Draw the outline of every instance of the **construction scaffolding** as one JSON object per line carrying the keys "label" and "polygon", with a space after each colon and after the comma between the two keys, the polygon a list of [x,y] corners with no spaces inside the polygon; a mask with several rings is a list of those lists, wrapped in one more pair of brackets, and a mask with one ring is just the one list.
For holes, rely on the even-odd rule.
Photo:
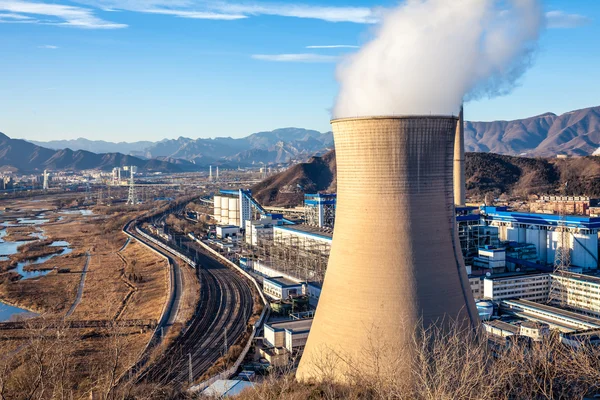
{"label": "construction scaffolding", "polygon": [[259,240],[257,246],[251,246],[245,243],[246,251],[265,264],[281,273],[302,281],[322,283],[323,282],[329,256],[329,246],[324,242],[302,240],[294,235],[282,238],[276,242],[272,240]]}

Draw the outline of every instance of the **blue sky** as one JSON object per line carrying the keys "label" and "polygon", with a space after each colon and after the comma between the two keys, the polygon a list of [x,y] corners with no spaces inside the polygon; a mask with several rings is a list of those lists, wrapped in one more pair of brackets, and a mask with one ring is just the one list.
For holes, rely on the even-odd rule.
{"label": "blue sky", "polygon": [[[311,0],[278,2],[225,0],[89,0],[67,1],[0,0],[0,131],[12,137],[40,140],[85,138],[115,141],[157,140],[179,137],[245,136],[254,132],[292,126],[328,131],[330,113],[337,91],[335,71],[337,57],[357,49],[350,47],[318,48],[322,46],[359,46],[368,40],[381,9],[395,5],[397,1]],[[548,28],[543,34],[534,65],[521,80],[519,86],[508,96],[469,103],[466,107],[467,119],[476,120],[517,119],[549,111],[559,113],[600,104],[600,0],[555,0],[543,2],[548,15]]]}

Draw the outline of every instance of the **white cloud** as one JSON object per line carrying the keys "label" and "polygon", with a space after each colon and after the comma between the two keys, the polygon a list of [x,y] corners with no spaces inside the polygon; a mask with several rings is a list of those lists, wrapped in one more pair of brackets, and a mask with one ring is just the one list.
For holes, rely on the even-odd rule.
{"label": "white cloud", "polygon": [[593,21],[588,17],[577,14],[568,14],[562,11],[551,11],[546,13],[546,22],[548,28],[574,28],[590,24]]}
{"label": "white cloud", "polygon": [[231,14],[210,12],[194,11],[177,10],[165,9],[158,8],[156,9],[152,9],[140,10],[140,12],[156,14],[171,15],[183,18],[199,19],[222,20],[231,20],[244,19],[248,17],[246,15],[238,14]]}
{"label": "white cloud", "polygon": [[313,45],[309,46],[306,46],[307,49],[329,49],[348,48],[359,48],[359,46],[353,45]]}
{"label": "white cloud", "polygon": [[[15,19],[14,15],[18,15],[21,20],[35,23],[93,29],[115,29],[128,27],[128,25],[109,22],[101,19],[94,15],[92,10],[79,7],[64,5],[33,2],[21,0],[0,0],[0,11],[9,13]],[[0,22],[6,22],[4,18],[0,18]]]}
{"label": "white cloud", "polygon": [[50,49],[52,50],[57,49],[60,47],[53,45],[41,45],[43,46],[38,46],[38,48],[43,49]]}
{"label": "white cloud", "polygon": [[364,7],[322,6],[303,4],[257,2],[251,3],[243,2],[212,0],[75,0],[76,2],[103,9],[148,12],[173,15],[186,18],[229,19],[239,19],[245,17],[265,15],[300,18],[315,19],[331,22],[348,22],[364,24],[376,23],[379,19],[379,12],[375,9]]}
{"label": "white cloud", "polygon": [[270,55],[260,54],[252,55],[252,58],[257,60],[277,62],[290,62],[313,63],[333,63],[338,61],[340,59],[336,56],[332,56],[316,54],[308,53],[302,53],[300,54],[280,54]]}
{"label": "white cloud", "polygon": [[318,6],[302,4],[269,3],[261,4],[239,4],[222,2],[212,5],[217,9],[226,12],[242,13],[248,15],[268,15],[300,18],[317,19],[330,22],[349,22],[365,24],[377,23],[379,20],[378,13],[373,9],[365,7],[347,7],[325,6]]}

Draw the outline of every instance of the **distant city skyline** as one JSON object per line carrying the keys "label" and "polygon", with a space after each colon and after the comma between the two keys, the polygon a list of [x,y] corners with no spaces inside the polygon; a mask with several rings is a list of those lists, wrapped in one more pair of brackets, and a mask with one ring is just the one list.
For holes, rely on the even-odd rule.
{"label": "distant city skyline", "polygon": [[[39,0],[0,0],[0,51],[3,56],[0,72],[0,131],[11,137],[40,141],[83,138],[113,142],[172,139],[179,137],[243,137],[255,132],[291,127],[329,131],[330,110],[337,94],[336,62],[368,41],[385,7],[396,5],[397,1],[337,0],[308,0],[294,3],[193,0],[56,0],[52,3]],[[547,25],[532,67],[521,80],[519,86],[508,96],[468,103],[465,107],[465,119],[478,121],[509,120],[529,117],[547,112],[559,114],[576,109],[600,105],[600,80],[596,79],[600,58],[600,3],[591,1],[544,0]]]}

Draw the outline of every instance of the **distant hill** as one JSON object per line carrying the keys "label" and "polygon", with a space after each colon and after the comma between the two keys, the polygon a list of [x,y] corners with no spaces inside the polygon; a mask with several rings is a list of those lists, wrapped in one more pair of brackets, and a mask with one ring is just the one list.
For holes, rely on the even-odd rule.
{"label": "distant hill", "polygon": [[98,154],[81,150],[74,151],[69,149],[55,150],[42,147],[20,139],[12,139],[0,132],[0,168],[5,169],[17,170],[21,172],[38,172],[45,169],[56,170],[63,170],[70,169],[74,170],[95,169],[109,170],[115,167],[132,165],[147,171],[179,172],[187,168],[166,161],[158,160],[144,160],[136,157],[115,153]]}
{"label": "distant hill", "polygon": [[[600,157],[593,156],[564,159],[548,158],[532,158],[509,156],[486,153],[467,153],[466,158],[467,192],[469,196],[483,196],[487,193],[493,193],[496,197],[503,193],[524,196],[531,194],[557,194],[561,185],[568,181],[567,195],[579,195],[600,196]],[[335,150],[322,157],[314,157],[309,162],[296,165],[255,185],[252,189],[254,197],[265,205],[290,206],[301,204],[304,193],[327,192],[337,191]]]}
{"label": "distant hill", "polygon": [[82,138],[71,140],[57,140],[45,142],[35,141],[29,141],[33,144],[50,149],[59,150],[66,149],[79,150],[83,150],[95,153],[118,153],[129,154],[133,152],[143,151],[147,147],[154,145],[154,142],[148,141],[130,142],[132,143],[122,142],[117,143],[102,141],[94,141]]}
{"label": "distant hill", "polygon": [[465,122],[465,143],[467,151],[474,152],[490,152],[509,155],[522,155],[542,157],[550,157],[561,154],[585,156],[593,154],[600,146],[600,107],[593,107],[565,113],[559,116],[549,113],[525,119],[512,121],[476,122]]}
{"label": "distant hill", "polygon": [[317,131],[298,128],[283,128],[272,131],[259,132],[244,138],[235,139],[222,137],[211,139],[202,138],[196,139],[181,137],[177,139],[167,139],[157,142],[114,143],[99,141],[92,141],[84,139],[44,142],[30,142],[42,147],[58,150],[62,149],[83,150],[99,153],[110,152],[119,152],[147,159],[158,158],[172,160],[176,159],[185,160],[193,163],[198,167],[206,168],[210,165],[222,165],[249,166],[267,164],[282,164],[308,160],[312,155],[324,153],[332,148],[333,144],[332,132],[322,133]]}
{"label": "distant hill", "polygon": [[195,140],[181,137],[174,140],[165,140],[157,143],[147,148],[142,152],[134,154],[149,158],[162,157],[177,158],[192,161],[199,165],[203,165],[227,163],[249,166],[260,164],[287,163],[297,160],[305,160],[316,153],[332,148],[333,142],[332,134],[297,128],[284,128],[272,131],[255,133],[247,137],[238,139],[230,138],[222,138],[208,139],[200,138]]}

